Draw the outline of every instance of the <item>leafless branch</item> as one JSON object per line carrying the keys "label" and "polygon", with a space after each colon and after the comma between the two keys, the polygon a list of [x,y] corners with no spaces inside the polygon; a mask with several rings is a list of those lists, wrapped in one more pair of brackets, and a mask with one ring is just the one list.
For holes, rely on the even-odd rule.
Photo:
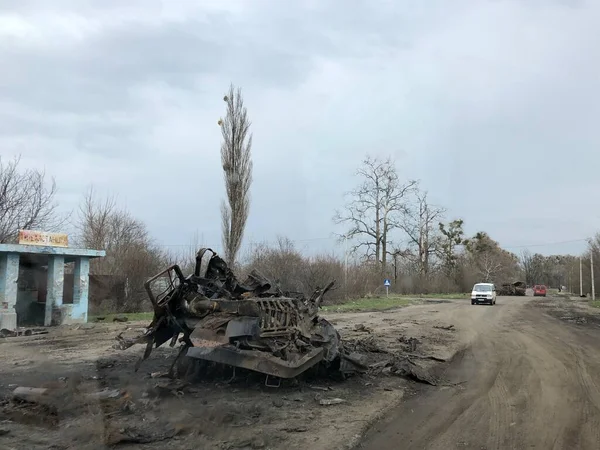
{"label": "leafless branch", "polygon": [[430,272],[431,266],[431,261],[430,256],[436,252],[440,239],[437,234],[436,225],[442,218],[445,213],[445,209],[430,204],[427,199],[428,193],[425,191],[415,190],[415,202],[409,206],[406,207],[401,221],[398,225],[406,234],[408,238],[409,247],[414,249],[413,257],[419,269],[420,275],[426,275]]}
{"label": "leafless branch", "polygon": [[0,157],[0,243],[15,242],[18,235],[18,230],[41,229],[45,231],[57,231],[66,221],[66,217],[61,217],[57,211],[58,205],[55,201],[57,189],[54,179],[47,183],[44,171],[31,169],[19,170],[20,156],[5,164]]}
{"label": "leafless branch", "polygon": [[418,183],[414,179],[402,184],[399,178],[394,163],[390,158],[383,160],[367,156],[356,173],[362,182],[357,188],[346,194],[350,199],[342,211],[337,211],[333,219],[336,224],[343,224],[349,227],[345,236],[359,240],[352,245],[352,252],[356,252],[363,248],[363,256],[368,260],[374,260],[381,264],[382,271],[386,272],[386,259],[389,252],[388,247],[391,243],[391,232],[399,226],[399,217],[406,209],[406,196],[415,189]]}
{"label": "leafless branch", "polygon": [[144,223],[134,217],[126,210],[117,208],[116,200],[109,196],[103,200],[99,200],[91,187],[84,196],[80,207],[77,227],[79,231],[79,241],[80,245],[90,248],[106,250],[106,257],[93,260],[91,264],[91,270],[93,274],[110,276],[113,283],[125,282],[126,287],[125,302],[120,308],[134,310],[141,308],[144,303],[148,301],[143,290],[143,283],[150,277],[164,268],[169,256],[157,246],[153,242]]}

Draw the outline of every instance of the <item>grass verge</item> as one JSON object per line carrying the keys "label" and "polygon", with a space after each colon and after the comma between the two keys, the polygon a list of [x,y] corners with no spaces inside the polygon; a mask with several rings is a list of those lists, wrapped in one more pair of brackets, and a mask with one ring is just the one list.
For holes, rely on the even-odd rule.
{"label": "grass verge", "polygon": [[[357,311],[382,310],[407,306],[418,303],[422,299],[446,299],[450,300],[455,299],[468,299],[470,294],[466,293],[459,293],[441,294],[438,293],[434,294],[394,295],[379,297],[355,299],[341,304],[323,306],[322,310],[325,312],[346,312]],[[153,317],[153,312],[141,312],[143,313],[102,314],[90,315],[89,322],[97,322],[99,318],[105,317],[101,322],[107,323],[112,322],[115,317],[127,317],[129,321],[151,321]]]}
{"label": "grass verge", "polygon": [[590,306],[591,306],[595,308],[600,308],[600,300],[593,300],[595,301],[590,301]]}
{"label": "grass verge", "polygon": [[325,312],[345,312],[358,311],[381,310],[407,306],[411,304],[416,303],[415,299],[393,296],[395,297],[369,298],[363,298],[340,304],[323,306],[322,310]]}
{"label": "grass verge", "polygon": [[405,295],[401,295],[397,297],[404,298],[430,299],[466,299],[470,298],[470,293],[433,293],[431,294],[423,294]]}
{"label": "grass verge", "polygon": [[394,295],[387,297],[361,298],[339,304],[323,306],[322,310],[325,312],[344,312],[363,311],[382,310],[407,306],[418,303],[423,299],[428,299],[441,300],[446,299],[450,300],[457,299],[468,299],[470,294],[466,293],[453,293],[449,294],[427,294],[405,295]]}

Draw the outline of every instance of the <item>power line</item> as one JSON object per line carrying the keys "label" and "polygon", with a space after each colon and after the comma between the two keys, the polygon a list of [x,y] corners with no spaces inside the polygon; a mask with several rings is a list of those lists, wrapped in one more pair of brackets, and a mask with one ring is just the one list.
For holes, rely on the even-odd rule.
{"label": "power line", "polygon": [[563,241],[553,242],[541,243],[535,244],[523,245],[505,246],[501,246],[502,248],[507,249],[516,248],[539,247],[540,247],[565,244],[572,243],[582,242],[586,242],[589,240],[586,238],[584,239],[579,239]]}

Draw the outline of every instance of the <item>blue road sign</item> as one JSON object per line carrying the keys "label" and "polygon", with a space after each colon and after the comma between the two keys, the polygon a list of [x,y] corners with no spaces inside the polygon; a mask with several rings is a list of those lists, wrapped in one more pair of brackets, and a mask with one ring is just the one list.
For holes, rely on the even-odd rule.
{"label": "blue road sign", "polygon": [[385,279],[384,282],[384,286],[391,286],[391,283],[389,279]]}

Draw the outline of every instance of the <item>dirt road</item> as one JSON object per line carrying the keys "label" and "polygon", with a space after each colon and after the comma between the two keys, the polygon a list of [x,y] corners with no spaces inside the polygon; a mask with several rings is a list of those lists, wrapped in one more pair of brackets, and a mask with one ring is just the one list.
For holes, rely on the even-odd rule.
{"label": "dirt road", "polygon": [[453,449],[600,449],[600,319],[589,309],[579,308],[577,301],[562,299],[534,299],[530,297],[500,298],[496,306],[454,306],[448,309],[450,322],[461,323],[467,345],[447,369],[445,378],[450,382],[463,383],[455,387],[441,387],[423,388],[419,394],[404,402],[371,430],[359,446],[364,449]]}
{"label": "dirt road", "polygon": [[[121,352],[112,348],[117,334],[123,332],[137,334],[145,323],[120,324],[116,323],[50,328],[47,335],[0,339],[0,449],[96,449],[113,447],[143,449],[301,449],[326,450],[353,447],[371,423],[399,402],[414,383],[400,376],[382,370],[342,381],[327,378],[289,381],[277,388],[266,386],[264,377],[238,377],[228,381],[230,375],[189,385],[155,375],[167,370],[177,351],[166,345],[155,350],[137,373],[133,366],[143,352],[143,346],[135,346]],[[413,354],[450,358],[460,343],[460,330],[447,329],[446,310],[453,304],[423,301],[421,305],[382,312],[345,313],[328,315],[347,342],[358,341],[371,348],[370,356],[384,362],[416,345]],[[12,402],[11,394],[17,386],[50,389],[49,408],[37,403]],[[117,390],[118,396],[96,402],[88,397],[104,390]],[[344,403],[322,407],[319,399],[342,398]],[[440,363],[416,358],[416,362],[425,369]]]}
{"label": "dirt road", "polygon": [[[177,349],[159,347],[137,373],[132,368],[144,349],[139,345],[121,352],[112,348],[118,333],[138,332],[142,324],[94,324],[54,328],[46,335],[0,339],[0,448],[69,450],[114,448],[159,450],[204,449],[346,449],[358,446],[368,449],[553,449],[600,449],[600,312],[579,301],[556,298],[541,299],[521,298],[500,298],[496,306],[471,306],[469,300],[421,300],[421,304],[390,311],[327,314],[347,342],[360,342],[375,362],[369,373],[342,381],[325,378],[283,383],[278,389],[265,385],[264,377],[207,380],[191,385],[159,376],[168,368]],[[393,361],[407,357],[437,383],[437,387],[415,382],[393,371]],[[16,402],[10,396],[17,386],[47,388],[53,394],[42,403]],[[321,398],[343,398],[341,405],[321,406]],[[94,401],[96,393],[116,391],[118,396]]]}

